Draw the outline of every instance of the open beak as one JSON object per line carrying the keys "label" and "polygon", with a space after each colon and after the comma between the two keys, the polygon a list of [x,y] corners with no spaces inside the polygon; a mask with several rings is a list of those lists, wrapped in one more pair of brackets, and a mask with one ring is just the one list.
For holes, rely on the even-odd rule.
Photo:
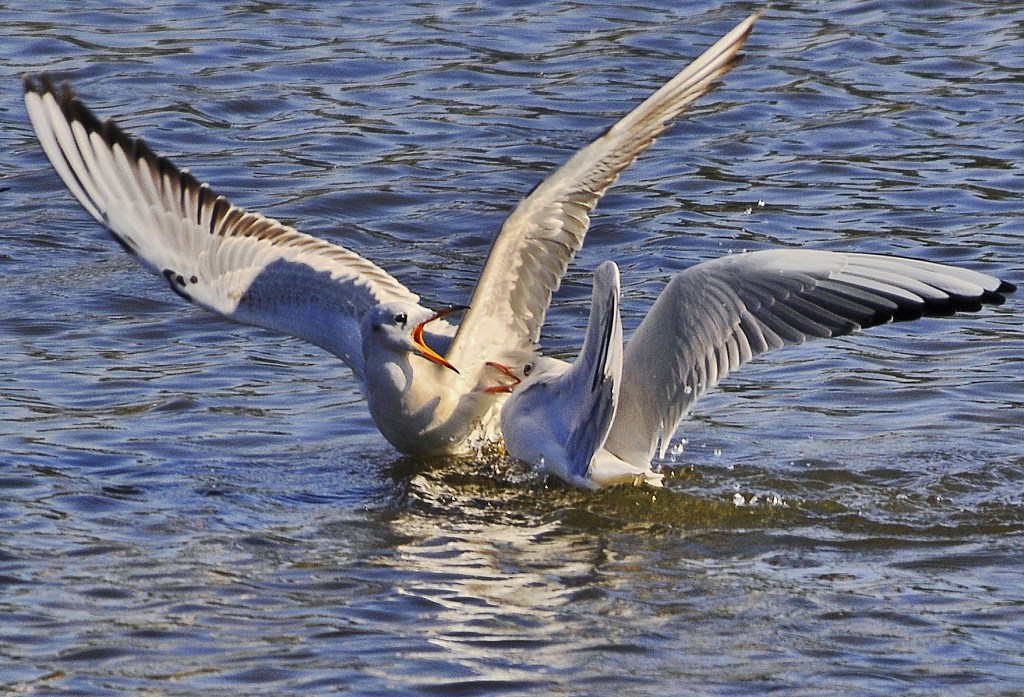
{"label": "open beak", "polygon": [[425,358],[457,373],[459,373],[458,369],[437,353],[425,343],[423,335],[425,326],[429,323],[447,316],[450,314],[461,311],[468,310],[468,306],[462,306],[454,305],[439,311],[414,327],[411,333],[411,337],[413,342],[416,347]]}
{"label": "open beak", "polygon": [[487,361],[486,365],[491,367],[502,373],[514,382],[506,385],[499,385],[486,388],[484,391],[488,393],[512,393],[515,387],[519,385],[522,381],[519,377],[512,372],[512,369],[507,366],[491,361]]}

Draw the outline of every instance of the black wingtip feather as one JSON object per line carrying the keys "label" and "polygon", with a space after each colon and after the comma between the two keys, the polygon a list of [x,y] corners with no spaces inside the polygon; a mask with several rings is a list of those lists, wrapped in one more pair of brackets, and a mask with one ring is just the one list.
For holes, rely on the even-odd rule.
{"label": "black wingtip feather", "polygon": [[[26,72],[22,76],[24,92],[33,92],[40,95],[50,92],[55,93],[53,82],[49,74],[45,72],[36,74]],[[63,88],[69,89],[65,83]]]}
{"label": "black wingtip feather", "polygon": [[898,306],[893,309],[876,309],[874,313],[862,323],[862,328],[868,328],[891,322],[913,321],[926,317],[948,317],[960,313],[980,312],[985,305],[1002,305],[1006,299],[1005,295],[1015,291],[1017,287],[1007,282],[1002,282],[996,291],[985,290],[981,296],[966,296],[952,295],[940,300],[909,303],[897,296],[885,296]]}
{"label": "black wingtip feather", "polygon": [[[70,85],[66,81],[56,85],[47,72],[37,74],[27,73],[23,75],[23,85],[26,93],[33,92],[41,96],[51,94],[69,123],[79,122],[88,132],[97,134],[112,147],[117,145],[132,159],[145,160],[150,168],[159,175],[161,181],[165,178],[175,182],[180,191],[180,207],[185,208],[184,196],[198,196],[198,214],[200,218],[205,207],[220,197],[207,185],[201,183],[186,169],[180,169],[166,157],[155,153],[143,139],[131,136],[123,130],[111,119],[101,120],[79,100]],[[211,231],[219,221],[218,215],[211,218]],[[217,210],[222,216],[228,206]]]}
{"label": "black wingtip feather", "polygon": [[[23,85],[26,93],[33,92],[39,95],[52,94],[58,105],[69,122],[80,122],[87,131],[97,133],[110,145],[118,145],[127,153],[138,159],[145,159],[161,176],[170,175],[180,181],[183,189],[197,189],[202,185],[189,171],[178,168],[166,157],[155,153],[143,139],[128,135],[113,119],[100,120],[85,104],[80,101],[68,82],[63,81],[57,86],[47,72],[37,74],[27,73],[23,75]],[[208,192],[214,195],[210,198],[216,198],[216,193]]]}

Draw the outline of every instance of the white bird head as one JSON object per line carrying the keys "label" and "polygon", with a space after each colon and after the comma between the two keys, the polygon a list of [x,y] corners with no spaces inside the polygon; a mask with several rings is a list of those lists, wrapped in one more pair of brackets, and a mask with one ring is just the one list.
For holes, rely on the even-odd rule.
{"label": "white bird head", "polygon": [[[539,356],[533,353],[517,353],[509,354],[503,362],[487,361],[487,365],[502,375],[501,383],[486,388],[486,392],[507,394],[520,393],[530,386],[540,382],[547,382],[561,374],[569,366],[565,362],[557,359]],[[507,378],[510,382],[503,380]]]}
{"label": "white bird head", "polygon": [[521,370],[523,383],[517,389],[522,390],[539,383],[549,382],[564,373],[571,365],[562,360],[550,357],[536,356],[524,364]]}
{"label": "white bird head", "polygon": [[454,312],[464,309],[460,306],[452,306],[437,312],[433,312],[417,304],[405,302],[394,302],[377,306],[365,315],[361,323],[364,356],[369,356],[379,351],[388,351],[398,354],[407,353],[418,356],[458,373],[456,368],[426,343],[423,335],[427,324],[440,319]]}

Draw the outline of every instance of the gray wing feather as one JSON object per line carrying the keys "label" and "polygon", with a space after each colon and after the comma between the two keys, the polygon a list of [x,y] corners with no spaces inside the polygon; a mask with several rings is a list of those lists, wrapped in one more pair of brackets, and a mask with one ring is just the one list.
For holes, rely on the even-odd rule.
{"label": "gray wing feather", "polygon": [[1000,304],[1015,287],[992,276],[964,269],[911,259],[864,254],[848,254],[807,250],[774,250],[733,255],[700,264],[673,276],[626,346],[618,411],[605,447],[621,458],[640,467],[649,463],[660,441],[662,456],[681,419],[704,393],[731,372],[763,352],[815,339],[838,336],[887,322],[976,310],[986,303]]}
{"label": "gray wing feather", "polygon": [[708,91],[716,79],[730,70],[758,15],[747,18],[659,90],[588,146],[582,149],[532,191],[506,220],[492,247],[466,314],[447,358],[461,367],[501,359],[494,355],[493,336],[503,336],[503,347],[513,354],[534,350],[552,296],[575,253],[580,249],[590,223],[589,214],[607,189],[693,101]]}
{"label": "gray wing feather", "polygon": [[591,311],[585,341],[578,357],[571,368],[559,378],[569,386],[562,394],[574,402],[568,406],[575,416],[570,428],[565,451],[571,454],[570,475],[583,478],[595,453],[603,446],[615,415],[623,358],[622,330],[619,309],[620,286],[618,268],[613,262],[605,262],[595,270]]}

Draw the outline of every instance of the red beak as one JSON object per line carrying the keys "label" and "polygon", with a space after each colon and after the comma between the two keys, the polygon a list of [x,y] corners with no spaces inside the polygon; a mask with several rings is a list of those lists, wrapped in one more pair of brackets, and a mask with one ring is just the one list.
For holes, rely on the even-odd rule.
{"label": "red beak", "polygon": [[486,364],[502,373],[514,381],[507,385],[499,385],[486,388],[484,391],[488,393],[511,393],[517,385],[521,383],[522,379],[515,375],[510,367],[491,361],[487,361]]}

